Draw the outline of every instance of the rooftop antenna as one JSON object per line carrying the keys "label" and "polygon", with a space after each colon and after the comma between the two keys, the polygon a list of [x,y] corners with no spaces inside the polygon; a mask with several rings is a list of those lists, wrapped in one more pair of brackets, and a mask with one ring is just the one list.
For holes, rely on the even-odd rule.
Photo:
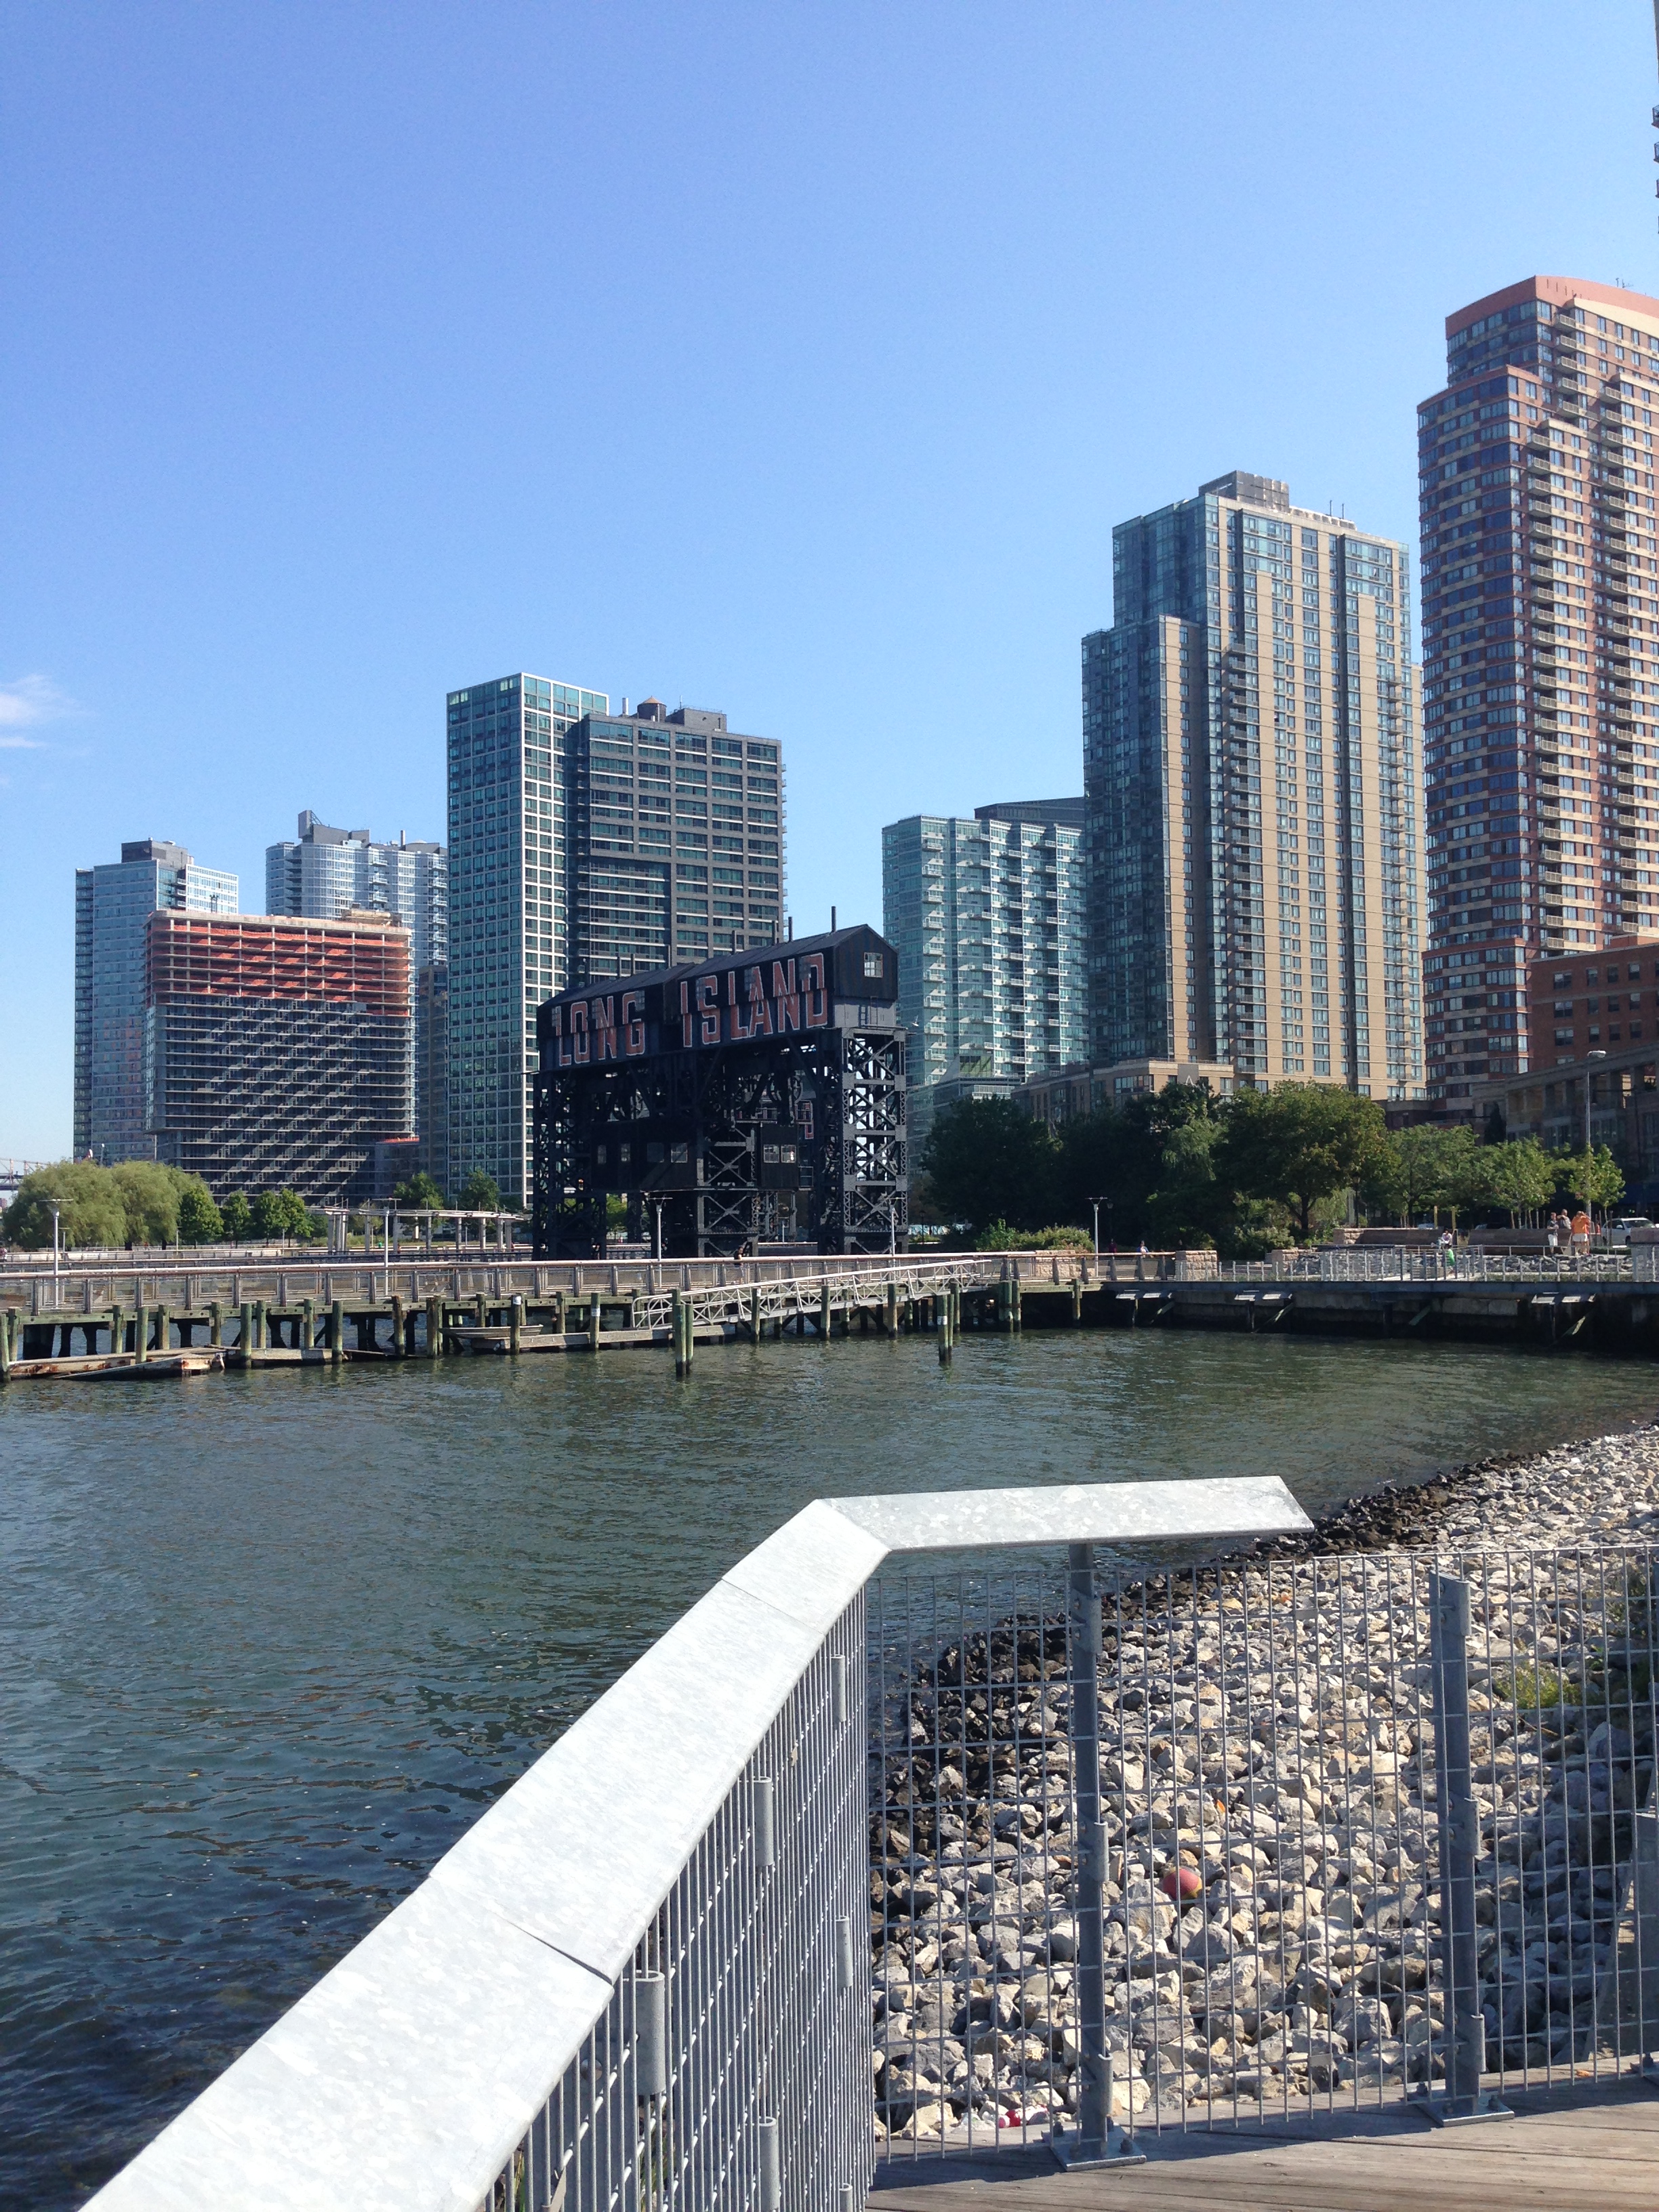
{"label": "rooftop antenna", "polygon": [[[1654,0],[1656,54],[1659,58],[1659,0]],[[1651,119],[1654,129],[1659,130],[1659,105],[1655,105],[1651,111]],[[1659,142],[1654,147],[1654,160],[1659,163]],[[1659,182],[1656,183],[1656,191],[1659,194]]]}
{"label": "rooftop antenna", "polygon": [[[836,906],[832,905],[831,913],[830,931],[832,934],[836,932],[837,926]],[[1656,6],[1659,8],[1659,0],[1656,0]]]}

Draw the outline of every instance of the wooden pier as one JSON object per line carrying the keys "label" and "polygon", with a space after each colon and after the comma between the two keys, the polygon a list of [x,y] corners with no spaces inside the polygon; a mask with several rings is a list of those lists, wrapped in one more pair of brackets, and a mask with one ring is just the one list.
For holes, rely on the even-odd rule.
{"label": "wooden pier", "polygon": [[1268,2125],[1136,2137],[1148,2156],[1141,2166],[1060,2172],[1046,2148],[1027,2148],[969,2156],[886,2156],[878,2166],[872,2212],[1473,2212],[1499,2205],[1534,2212],[1649,2212],[1659,2200],[1659,2098],[1651,2081],[1634,2080],[1598,2089],[1504,2093],[1515,2117],[1503,2124],[1431,2128],[1407,2106],[1316,2115],[1300,2125]]}
{"label": "wooden pier", "polygon": [[1527,1344],[1543,1350],[1576,1345],[1650,1356],[1659,1352],[1659,1285],[1602,1264],[1427,1277],[1406,1258],[1396,1273],[1344,1274],[1334,1258],[1327,1270],[1220,1267],[1207,1252],[1124,1255],[1033,1252],[749,1261],[341,1264],[331,1258],[236,1268],[27,1269],[0,1276],[0,1382],[90,1376],[154,1365],[173,1375],[218,1365],[228,1370],[413,1359],[664,1349],[684,1373],[698,1345],[795,1336],[937,1334],[944,1363],[961,1334],[1054,1328],[1199,1328],[1250,1334],[1311,1333]]}

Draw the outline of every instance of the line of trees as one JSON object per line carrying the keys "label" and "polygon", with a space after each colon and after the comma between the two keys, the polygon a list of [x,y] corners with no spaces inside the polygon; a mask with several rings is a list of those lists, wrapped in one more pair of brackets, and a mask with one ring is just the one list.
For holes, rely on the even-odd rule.
{"label": "line of trees", "polygon": [[[53,1239],[53,1208],[58,1210],[59,1241],[64,1249],[196,1246],[227,1242],[321,1241],[326,1235],[326,1221],[291,1189],[268,1190],[251,1196],[234,1192],[220,1205],[201,1179],[159,1163],[130,1162],[106,1167],[86,1160],[46,1164],[25,1177],[11,1206],[0,1214],[0,1236],[19,1249],[51,1249]],[[486,1173],[472,1170],[454,1204],[466,1211],[500,1211],[498,1186]],[[447,1203],[435,1182],[423,1171],[397,1188],[396,1203],[413,1208],[441,1210]]]}
{"label": "line of trees", "polygon": [[274,1241],[285,1236],[308,1242],[325,1234],[325,1225],[292,1190],[265,1191],[252,1199],[234,1193],[220,1206],[202,1180],[158,1163],[129,1162],[107,1168],[85,1160],[48,1164],[25,1177],[12,1204],[0,1218],[0,1230],[8,1243],[26,1249],[50,1249],[53,1240],[53,1208],[58,1211],[59,1242],[66,1249],[209,1244],[224,1241]]}
{"label": "line of trees", "polygon": [[966,1100],[938,1116],[925,1144],[911,1218],[966,1224],[980,1242],[1064,1226],[1091,1231],[1097,1203],[1103,1243],[1165,1249],[1214,1246],[1233,1257],[1252,1257],[1291,1242],[1309,1243],[1346,1214],[1350,1196],[1359,1217],[1403,1223],[1445,1218],[1453,1227],[1489,1212],[1526,1224],[1565,1200],[1604,1209],[1623,1194],[1624,1177],[1607,1150],[1547,1152],[1533,1139],[1481,1141],[1471,1128],[1426,1126],[1390,1133],[1380,1103],[1330,1086],[1291,1083],[1220,1098],[1205,1085],[1176,1084],[1066,1121],[1056,1133],[1008,1100]]}

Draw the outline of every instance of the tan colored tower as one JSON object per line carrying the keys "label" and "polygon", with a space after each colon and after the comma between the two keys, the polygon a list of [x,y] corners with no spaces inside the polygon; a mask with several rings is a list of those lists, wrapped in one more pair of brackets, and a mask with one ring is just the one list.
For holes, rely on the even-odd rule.
{"label": "tan colored tower", "polygon": [[1242,1083],[1327,1079],[1382,1098],[1420,1097],[1425,1084],[1418,962],[1424,893],[1407,550],[1330,515],[1292,507],[1284,483],[1237,471],[1203,487],[1199,496],[1119,526],[1114,536],[1115,628],[1085,639],[1085,769],[1091,862],[1090,963],[1092,1055],[1097,1063],[1147,1055],[1231,1060]]}
{"label": "tan colored tower", "polygon": [[1659,391],[1659,300],[1582,280],[1534,276],[1447,318],[1448,387],[1419,407],[1430,933],[1425,966],[1431,1092],[1456,1101],[1482,1080],[1524,1071],[1538,1046],[1528,1032],[1527,964],[1540,955],[1595,948],[1607,933],[1659,924],[1659,574],[1653,441]]}

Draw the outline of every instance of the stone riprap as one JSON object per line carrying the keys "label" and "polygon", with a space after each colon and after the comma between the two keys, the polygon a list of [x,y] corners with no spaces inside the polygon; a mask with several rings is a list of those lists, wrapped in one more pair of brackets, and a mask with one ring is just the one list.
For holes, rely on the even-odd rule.
{"label": "stone riprap", "polygon": [[[1631,1817],[1651,1790],[1653,1619],[1641,1546],[1659,1531],[1659,1433],[1646,1429],[1355,1501],[1308,1539],[1285,1540],[1221,1568],[1144,1576],[1105,1595],[1099,1736],[1108,1836],[1106,2010],[1118,2113],[1238,2112],[1434,2086],[1442,2077],[1437,1852],[1427,1578],[1434,1564],[1472,1583],[1471,1680],[1483,2002],[1489,2064],[1539,2074],[1634,2045],[1629,1962]],[[1044,1601],[1005,1607],[941,1638],[935,1594],[907,1649],[890,1636],[883,1686],[882,1808],[874,1815],[871,1880],[878,2113],[884,2133],[915,2140],[1047,2125],[1076,2111],[1079,2049],[1067,1651],[1057,1584]]]}

